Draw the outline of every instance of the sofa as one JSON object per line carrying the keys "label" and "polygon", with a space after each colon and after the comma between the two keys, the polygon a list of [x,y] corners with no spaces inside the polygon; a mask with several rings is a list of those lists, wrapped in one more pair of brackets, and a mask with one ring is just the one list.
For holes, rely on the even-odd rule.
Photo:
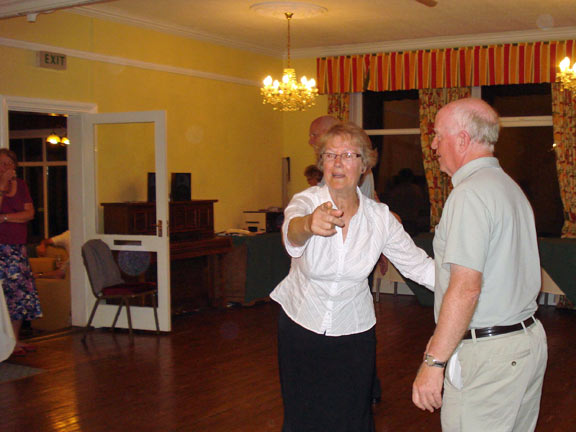
{"label": "sofa", "polygon": [[[69,270],[68,268],[63,279],[44,278],[38,275],[35,281],[43,314],[43,317],[31,321],[32,328],[44,331],[54,331],[66,328],[71,325],[71,295]],[[47,246],[46,257],[33,257],[29,258],[30,263],[32,270],[35,274],[56,270],[58,261],[64,262],[68,260],[68,255],[65,249],[53,246]]]}

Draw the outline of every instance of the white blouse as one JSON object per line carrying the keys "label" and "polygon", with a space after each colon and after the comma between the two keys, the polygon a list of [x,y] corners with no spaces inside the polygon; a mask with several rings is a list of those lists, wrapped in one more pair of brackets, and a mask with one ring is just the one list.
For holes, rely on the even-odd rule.
{"label": "white blouse", "polygon": [[285,219],[282,229],[285,247],[292,259],[290,272],[271,294],[271,298],[280,304],[289,317],[304,328],[319,334],[338,336],[360,333],[371,328],[376,322],[372,298],[367,279],[382,253],[392,262],[403,275],[431,289],[434,285],[434,262],[424,251],[416,246],[410,237],[385,205],[366,198],[357,190],[359,201],[358,212],[351,218],[345,242],[339,226],[335,235],[328,237],[313,235],[302,247],[291,245],[287,237],[288,227],[292,218],[310,214],[320,205],[329,200],[336,209],[327,186],[314,186],[294,196],[285,211]]}

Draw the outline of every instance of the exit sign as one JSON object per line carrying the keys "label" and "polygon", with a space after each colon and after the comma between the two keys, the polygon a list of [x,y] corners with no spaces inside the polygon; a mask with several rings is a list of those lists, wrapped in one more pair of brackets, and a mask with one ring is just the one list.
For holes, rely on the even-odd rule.
{"label": "exit sign", "polygon": [[61,54],[57,53],[43,51],[39,51],[37,54],[37,66],[47,68],[59,70],[65,70],[67,61],[66,55]]}

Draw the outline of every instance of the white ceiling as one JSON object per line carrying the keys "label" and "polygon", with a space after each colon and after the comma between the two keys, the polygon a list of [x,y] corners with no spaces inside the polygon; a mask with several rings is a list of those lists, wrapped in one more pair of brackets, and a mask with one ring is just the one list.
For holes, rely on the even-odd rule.
{"label": "white ceiling", "polygon": [[[316,17],[301,19],[295,14],[291,27],[293,56],[333,55],[474,44],[576,38],[576,0],[438,0],[437,7],[428,7],[414,0],[319,0],[295,3],[313,3],[326,8],[327,12]],[[65,8],[76,13],[140,25],[189,37],[273,55],[280,55],[286,51],[286,20],[260,15],[250,10],[250,6],[263,0],[0,0],[0,18],[49,9]],[[75,3],[81,6],[69,8]]]}

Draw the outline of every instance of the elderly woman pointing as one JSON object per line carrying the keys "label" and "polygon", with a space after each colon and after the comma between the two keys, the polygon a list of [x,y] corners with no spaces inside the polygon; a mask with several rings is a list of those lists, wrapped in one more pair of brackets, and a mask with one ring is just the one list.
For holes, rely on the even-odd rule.
{"label": "elderly woman pointing", "polygon": [[373,302],[367,279],[382,253],[406,276],[432,289],[434,283],[434,264],[424,251],[418,248],[386,206],[364,197],[357,186],[362,174],[375,164],[376,154],[366,133],[355,124],[337,124],[321,137],[319,166],[324,170],[325,185],[312,187],[294,196],[285,211],[285,221],[282,229],[285,246],[292,259],[289,275],[272,292],[271,297],[282,306],[279,318],[278,352],[284,411],[283,432],[326,431],[335,432],[369,432],[373,430],[371,407],[371,389],[375,363],[375,316]]}

